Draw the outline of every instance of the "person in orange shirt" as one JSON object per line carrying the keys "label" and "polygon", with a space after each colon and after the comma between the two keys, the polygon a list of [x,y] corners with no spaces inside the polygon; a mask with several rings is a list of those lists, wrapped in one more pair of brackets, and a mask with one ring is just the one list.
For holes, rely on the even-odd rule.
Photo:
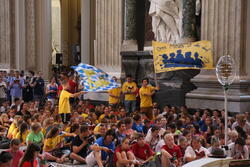
{"label": "person in orange shirt", "polygon": [[148,78],[144,78],[142,81],[142,86],[139,91],[140,99],[140,108],[142,113],[146,113],[145,114],[148,118],[148,119],[152,120],[153,118],[152,105],[153,107],[152,98],[153,94],[154,96],[155,91],[160,89],[160,88],[156,79],[155,78],[156,87],[154,87],[148,84],[149,82]]}

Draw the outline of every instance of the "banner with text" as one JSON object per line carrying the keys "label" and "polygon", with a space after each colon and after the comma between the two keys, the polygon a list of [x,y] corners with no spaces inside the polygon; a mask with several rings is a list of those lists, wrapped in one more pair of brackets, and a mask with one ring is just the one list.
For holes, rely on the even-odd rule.
{"label": "banner with text", "polygon": [[185,44],[170,44],[161,42],[157,42],[153,41],[153,50],[154,64],[155,72],[158,73],[170,71],[180,70],[187,69],[213,69],[213,61],[211,43],[210,41],[201,41]]}

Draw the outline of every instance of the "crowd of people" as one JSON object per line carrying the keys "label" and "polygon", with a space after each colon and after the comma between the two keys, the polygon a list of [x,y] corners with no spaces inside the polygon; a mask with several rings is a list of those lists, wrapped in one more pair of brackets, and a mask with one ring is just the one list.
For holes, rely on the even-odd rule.
{"label": "crowd of people", "polygon": [[234,116],[230,116],[228,122],[228,141],[225,141],[224,110],[195,109],[191,110],[184,106],[171,106],[167,104],[162,108],[152,98],[157,91],[162,91],[155,80],[155,86],[151,86],[147,78],[143,78],[140,89],[130,74],[126,76],[126,80],[121,87],[107,91],[109,96],[108,103],[93,104],[91,100],[83,100],[84,93],[76,74],[61,73],[58,77],[53,77],[47,84],[43,78],[41,72],[35,73],[30,71],[27,75],[23,72],[15,71],[6,72],[1,70],[0,75],[0,150],[0,166],[27,167],[48,166],[49,162],[80,164],[85,164],[89,167],[99,166],[118,167],[128,166],[177,167],[195,160],[208,157],[231,157],[235,159],[248,159],[250,146],[250,113],[240,113]]}

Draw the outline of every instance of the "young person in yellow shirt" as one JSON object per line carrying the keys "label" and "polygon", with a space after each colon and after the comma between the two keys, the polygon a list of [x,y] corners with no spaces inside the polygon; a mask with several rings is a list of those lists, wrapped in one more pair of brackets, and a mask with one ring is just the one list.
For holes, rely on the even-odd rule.
{"label": "young person in yellow shirt", "polygon": [[136,83],[132,81],[132,77],[131,75],[127,75],[126,79],[126,83],[125,81],[122,87],[122,93],[126,95],[125,96],[124,102],[125,108],[127,113],[131,113],[135,111],[136,109],[136,97],[137,85]]}
{"label": "young person in yellow shirt", "polygon": [[148,78],[144,78],[142,81],[142,86],[139,91],[140,99],[141,99],[140,104],[140,108],[142,113],[145,113],[149,120],[152,120],[153,118],[152,105],[153,107],[152,98],[153,94],[154,96],[155,91],[160,89],[160,88],[156,79],[155,78],[156,87],[151,86],[148,84],[149,82]]}
{"label": "young person in yellow shirt", "polygon": [[[64,137],[70,136],[75,137],[76,135],[72,133],[67,133],[65,132],[60,134],[60,129],[57,127],[53,127],[48,133],[44,141],[43,152],[44,150],[45,158],[48,160],[55,161],[59,163],[62,163],[68,160],[67,159],[66,157],[70,154],[68,154],[62,151],[59,149],[63,147],[65,143],[64,144],[65,140]],[[57,152],[57,154],[59,154],[59,150],[61,155],[57,155],[55,155],[55,152]]]}
{"label": "young person in yellow shirt", "polygon": [[[120,87],[118,87],[113,89],[112,89],[108,91],[109,97],[109,105],[113,107],[114,108],[118,108],[118,106],[120,102],[121,93],[122,91]],[[111,78],[116,82],[117,82],[117,78],[115,77]]]}
{"label": "young person in yellow shirt", "polygon": [[68,92],[69,88],[70,88],[69,84],[67,80],[63,80],[65,81],[62,81],[63,90],[61,92],[59,100],[59,112],[57,112],[61,115],[63,123],[68,122],[70,121],[71,111],[70,103],[69,99],[72,97],[76,97],[81,96],[79,95],[86,93],[83,91],[81,91],[77,93],[72,94]]}
{"label": "young person in yellow shirt", "polygon": [[29,128],[27,123],[23,122],[20,126],[19,128],[19,132],[16,134],[14,138],[17,139],[19,139],[21,141],[22,145],[26,145],[26,139],[29,133],[30,133]]}

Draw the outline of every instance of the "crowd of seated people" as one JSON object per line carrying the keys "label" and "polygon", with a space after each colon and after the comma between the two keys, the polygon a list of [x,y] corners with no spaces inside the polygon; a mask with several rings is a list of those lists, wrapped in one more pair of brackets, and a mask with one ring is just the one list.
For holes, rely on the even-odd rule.
{"label": "crowd of seated people", "polygon": [[[42,80],[41,73],[37,76],[31,76],[26,78],[18,73],[11,74],[0,71],[0,85],[5,85],[0,88],[0,149],[2,150],[0,154],[0,166],[26,167],[47,166],[51,161],[60,164],[85,164],[89,167],[97,166],[101,167],[105,166],[109,167],[146,166],[164,167],[181,166],[192,161],[211,156],[228,157],[235,159],[248,159],[250,146],[250,113],[241,113],[229,117],[228,124],[228,141],[225,141],[224,111],[204,109],[191,110],[184,106],[179,107],[166,105],[165,107],[159,108],[157,102],[152,102],[151,106],[146,105],[152,94],[159,90],[154,87],[147,89],[148,80],[144,80],[143,94],[139,88],[135,88],[136,84],[132,83],[128,75],[126,86],[134,85],[128,92],[125,87],[115,90],[109,91],[109,95],[116,94],[108,104],[94,104],[89,100],[84,100],[76,96],[69,99],[71,110],[69,114],[65,115],[59,114],[59,105],[60,92],[65,89],[59,87],[66,81],[70,81],[72,86],[69,90],[64,90],[73,94],[79,91],[77,85],[78,81],[72,77],[61,76],[59,83],[54,77],[49,84],[44,83],[44,95],[34,94],[34,89],[37,84],[41,84]],[[21,96],[13,97],[9,90],[13,90],[13,86],[21,87],[22,91]],[[28,84],[33,93],[32,99],[26,99],[24,90]],[[137,95],[144,100],[142,106],[143,110],[134,105],[135,100],[140,105]],[[124,101],[114,100],[123,95],[128,96]],[[24,84],[18,83],[14,78],[19,78]],[[37,99],[38,96],[43,99]]]}

